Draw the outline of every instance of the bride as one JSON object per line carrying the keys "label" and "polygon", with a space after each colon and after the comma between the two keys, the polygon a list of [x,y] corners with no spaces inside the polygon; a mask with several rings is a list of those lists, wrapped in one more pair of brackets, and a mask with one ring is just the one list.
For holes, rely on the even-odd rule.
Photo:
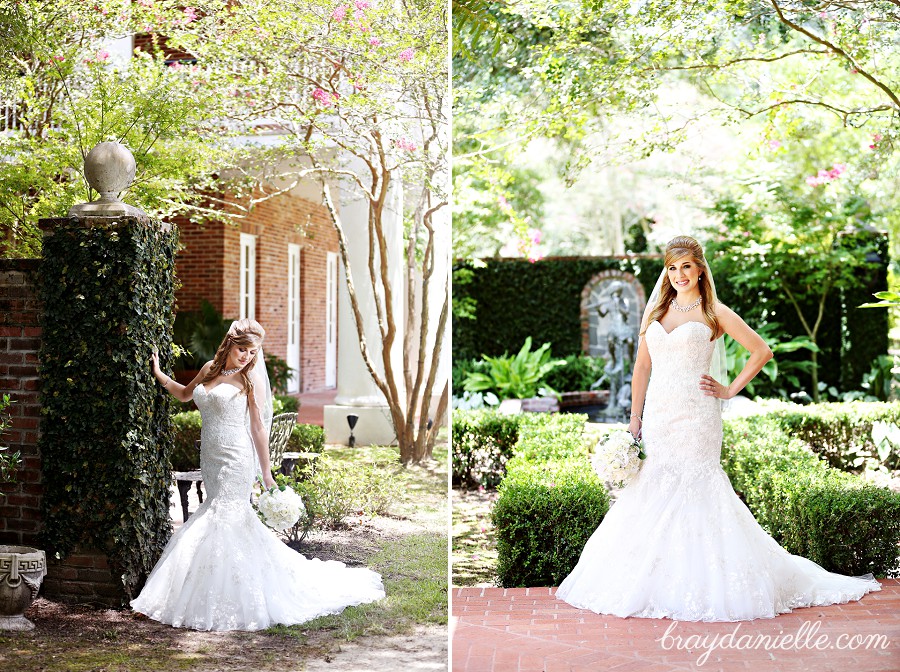
{"label": "bride", "polygon": [[170,540],[139,596],[130,603],[134,610],[162,623],[201,630],[258,630],[276,624],[298,624],[323,615],[341,612],[347,606],[376,601],[385,596],[380,575],[366,568],[349,568],[339,562],[305,558],[282,543],[259,519],[250,504],[251,491],[260,467],[266,488],[274,485],[269,459],[268,437],[272,416],[272,397],[261,348],[265,332],[255,320],[234,321],[214,356],[188,385],[180,385],[160,370],[157,352],[152,355],[153,375],[179,401],[194,400],[201,413],[201,470],[208,497]]}
{"label": "bride", "polygon": [[[645,460],[636,478],[624,489],[586,545],[578,563],[556,592],[556,596],[577,607],[624,617],[667,618],[686,621],[733,621],[772,617],[799,607],[845,603],[882,588],[871,576],[851,577],[830,573],[812,561],[786,552],[761,528],[733,490],[720,462],[722,427],[720,400],[735,397],[759,372],[773,354],[766,344],[737,314],[716,300],[715,286],[699,242],[684,235],[669,242],[665,252],[665,266],[645,310],[633,374],[631,434],[644,440]],[[730,384],[725,384],[723,337],[726,333],[752,353],[745,367]]]}

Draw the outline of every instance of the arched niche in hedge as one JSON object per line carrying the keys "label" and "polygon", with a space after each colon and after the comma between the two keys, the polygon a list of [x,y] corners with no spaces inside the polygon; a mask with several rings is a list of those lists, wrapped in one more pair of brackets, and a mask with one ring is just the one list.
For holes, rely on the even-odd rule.
{"label": "arched niche in hedge", "polygon": [[584,287],[581,293],[580,309],[582,342],[582,353],[593,356],[608,358],[607,338],[613,319],[611,311],[601,317],[597,304],[604,304],[608,299],[610,290],[616,282],[622,284],[622,296],[628,303],[628,326],[633,328],[635,336],[638,332],[642,313],[646,304],[645,290],[636,276],[630,273],[614,269],[608,269],[593,275]]}

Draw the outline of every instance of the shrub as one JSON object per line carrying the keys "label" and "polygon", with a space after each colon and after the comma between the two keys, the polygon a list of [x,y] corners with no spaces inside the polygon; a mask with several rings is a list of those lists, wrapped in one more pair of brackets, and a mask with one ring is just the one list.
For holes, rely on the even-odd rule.
{"label": "shrub", "polygon": [[455,487],[475,487],[479,485],[489,488],[496,487],[504,477],[506,461],[512,456],[519,434],[520,415],[508,416],[492,410],[482,411],[454,411],[452,418],[452,482]]}
{"label": "shrub", "polygon": [[547,461],[587,455],[590,450],[583,431],[587,416],[582,414],[527,413],[516,415],[503,415],[494,410],[454,411],[452,430],[452,482],[455,487],[497,487],[506,473],[506,462],[514,455],[523,455],[525,459]]}
{"label": "shrub", "polygon": [[879,422],[900,425],[900,403],[856,402],[811,404],[806,406],[782,402],[767,401],[764,406],[769,416],[777,420],[779,426],[790,435],[800,438],[826,459],[830,465],[836,468],[850,471],[860,469],[867,460],[874,460],[889,468],[900,469],[900,446],[894,446],[892,451],[882,452],[883,458],[878,453],[878,446],[873,438],[873,427]]}
{"label": "shrub", "polygon": [[521,456],[524,460],[537,462],[562,460],[577,457],[586,458],[590,450],[584,431],[587,418],[586,414],[562,413],[536,413],[523,415],[519,427],[519,437],[514,450],[517,457]]}
{"label": "shrub", "polygon": [[300,401],[297,397],[285,395],[275,395],[275,399],[281,403],[281,412],[291,412],[296,413],[299,411]]}
{"label": "shrub", "polygon": [[292,370],[284,359],[280,358],[273,354],[269,353],[265,353],[264,358],[268,376],[273,393],[281,395],[286,393],[288,384]]}
{"label": "shrub", "polygon": [[498,557],[497,572],[500,585],[506,587],[558,585],[574,568],[587,541],[602,521],[609,507],[609,498],[604,488],[586,460],[580,459],[535,463],[517,457],[510,461],[507,475],[500,487],[500,496],[492,510],[492,521],[496,531]]}
{"label": "shrub", "polygon": [[389,504],[400,495],[400,486],[392,474],[379,465],[336,460],[323,453],[316,461],[313,467],[307,467],[305,474],[297,467],[287,481],[303,497],[307,510],[307,519],[299,522],[312,528],[334,529],[343,526],[345,519],[352,514],[381,515],[387,511]]}
{"label": "shrub", "polygon": [[201,416],[199,411],[188,411],[172,415],[172,423],[174,427],[174,446],[171,459],[173,471],[192,471],[200,468],[199,453],[194,443],[201,438]]}
{"label": "shrub", "polygon": [[288,441],[287,452],[307,452],[322,453],[325,443],[324,429],[318,425],[304,424],[295,424]]}
{"label": "shrub", "polygon": [[722,463],[734,487],[743,493],[746,503],[760,524],[789,552],[807,557],[831,571],[854,575],[869,573],[884,576],[897,571],[900,536],[900,494],[867,483],[860,478],[832,468],[798,438],[789,436],[779,425],[779,419],[773,416],[728,421],[725,426]]}
{"label": "shrub", "polygon": [[592,385],[603,377],[605,360],[601,358],[584,355],[570,355],[564,358],[565,364],[549,372],[544,378],[544,383],[550,388],[558,392],[582,391],[592,389]]}

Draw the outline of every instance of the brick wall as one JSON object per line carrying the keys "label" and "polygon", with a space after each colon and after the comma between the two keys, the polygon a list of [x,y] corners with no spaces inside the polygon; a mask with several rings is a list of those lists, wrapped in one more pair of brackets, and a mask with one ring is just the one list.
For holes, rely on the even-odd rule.
{"label": "brick wall", "polygon": [[0,395],[9,394],[14,402],[8,410],[11,416],[12,426],[0,439],[0,445],[8,446],[12,452],[21,451],[24,463],[17,473],[17,483],[0,485],[0,511],[0,543],[31,546],[36,543],[40,523],[41,463],[38,445],[40,412],[37,367],[40,342],[40,319],[41,309],[36,283],[40,260],[0,259]]}
{"label": "brick wall", "polygon": [[[8,446],[12,452],[21,451],[24,462],[16,474],[17,482],[0,485],[0,527],[0,544],[39,547],[38,538],[41,523],[42,465],[38,444],[40,433],[40,409],[38,367],[41,310],[38,285],[39,260],[0,259],[0,395],[9,394],[14,402],[10,408],[12,427],[0,439],[0,445]],[[121,583],[111,575],[105,555],[98,551],[77,551],[61,562],[48,558],[48,573],[42,588],[43,594],[58,600],[78,602],[94,602],[111,605],[120,605],[123,595]]]}
{"label": "brick wall", "polygon": [[288,243],[301,245],[300,301],[301,305],[301,336],[300,341],[301,391],[319,390],[325,387],[325,316],[326,254],[338,250],[337,237],[326,208],[301,197],[285,195],[259,204],[240,225],[212,224],[203,227],[179,220],[183,250],[177,255],[176,268],[182,287],[177,293],[178,310],[193,311],[198,309],[201,299],[207,299],[225,317],[236,317],[239,313],[240,233],[256,235],[256,318],[266,330],[266,350],[286,360],[288,307],[287,302]]}

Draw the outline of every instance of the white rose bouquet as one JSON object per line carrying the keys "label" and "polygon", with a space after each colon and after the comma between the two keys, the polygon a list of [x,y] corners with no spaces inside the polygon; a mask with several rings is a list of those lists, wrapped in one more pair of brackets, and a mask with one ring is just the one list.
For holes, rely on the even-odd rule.
{"label": "white rose bouquet", "polygon": [[640,469],[641,461],[646,457],[643,451],[641,442],[633,437],[628,430],[618,430],[612,432],[596,444],[591,462],[594,469],[601,479],[618,487],[624,486],[634,478]]}
{"label": "white rose bouquet", "polygon": [[257,508],[260,513],[265,524],[275,530],[281,532],[295,525],[305,510],[302,498],[291,488],[282,485],[264,491],[258,498],[256,504]]}

